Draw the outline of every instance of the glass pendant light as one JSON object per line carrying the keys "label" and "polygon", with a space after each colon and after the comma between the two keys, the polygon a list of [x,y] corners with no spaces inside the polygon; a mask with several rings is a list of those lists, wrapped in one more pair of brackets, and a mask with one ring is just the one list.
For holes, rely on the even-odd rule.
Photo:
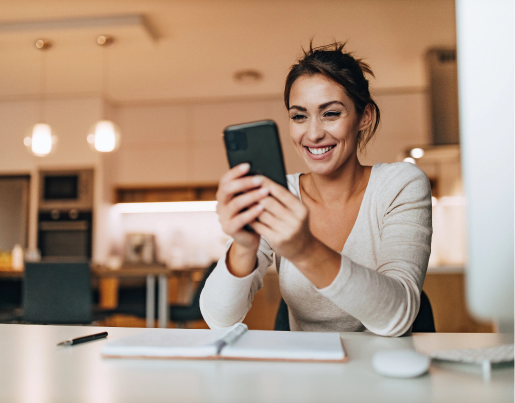
{"label": "glass pendant light", "polygon": [[[46,88],[46,64],[45,53],[42,54],[41,71],[41,75],[40,79],[41,85],[41,90],[39,108],[40,122],[34,125],[31,135],[24,138],[24,145],[27,147],[28,151],[37,156],[41,157],[49,155],[51,152],[55,151],[57,141],[57,137],[52,132],[52,130],[49,124],[45,123],[44,116],[44,108]],[[51,41],[40,39],[35,42],[36,48],[43,51],[48,49],[52,46]]]}
{"label": "glass pendant light", "polygon": [[[105,116],[105,107],[103,107],[103,113],[104,117],[92,127],[87,137],[87,141],[93,149],[99,152],[110,152],[114,151],[119,147],[121,138],[119,127],[112,121],[107,119]],[[106,99],[106,93],[108,86],[108,56],[106,47],[114,42],[113,37],[104,35],[97,37],[97,43],[104,48],[102,58],[103,69],[102,74],[102,99]]]}

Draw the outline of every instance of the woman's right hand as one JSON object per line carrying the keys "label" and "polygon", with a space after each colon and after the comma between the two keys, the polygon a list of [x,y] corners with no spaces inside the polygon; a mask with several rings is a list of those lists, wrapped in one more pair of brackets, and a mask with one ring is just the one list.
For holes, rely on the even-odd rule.
{"label": "woman's right hand", "polygon": [[[268,196],[269,190],[261,187],[264,178],[257,176],[245,176],[248,172],[250,168],[249,164],[244,163],[236,166],[223,175],[220,181],[216,197],[218,202],[217,207],[217,211],[222,228],[225,233],[234,239],[233,247],[235,245],[237,250],[231,246],[231,254],[236,258],[241,255],[253,256],[253,263],[255,263],[256,254],[260,243],[260,235],[254,232],[250,232],[244,229],[244,226],[253,222],[262,213],[263,208],[258,202]],[[235,267],[239,265],[232,265]]]}

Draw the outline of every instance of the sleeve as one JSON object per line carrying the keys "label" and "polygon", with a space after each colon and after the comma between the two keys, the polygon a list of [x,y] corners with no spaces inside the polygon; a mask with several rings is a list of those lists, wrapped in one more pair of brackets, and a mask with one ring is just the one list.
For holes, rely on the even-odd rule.
{"label": "sleeve", "polygon": [[384,181],[380,189],[382,203],[378,204],[378,216],[380,236],[380,242],[376,250],[377,265],[375,269],[361,266],[342,254],[340,270],[335,280],[327,287],[318,291],[329,299],[339,307],[362,322],[367,329],[379,335],[388,336],[400,336],[409,331],[418,311],[420,303],[420,295],[425,277],[430,253],[432,230],[432,218],[431,191],[429,181],[424,173],[416,167],[408,168],[403,162],[404,168],[401,173],[397,170]]}
{"label": "sleeve", "polygon": [[245,277],[241,278],[237,277],[230,273],[226,265],[226,261],[227,253],[232,242],[231,239],[227,245],[226,252],[223,257],[219,260],[217,265],[207,280],[200,296],[200,309],[204,319],[211,329],[217,329],[231,326],[239,322],[242,322],[251,307],[255,293],[263,287],[263,278],[266,273],[268,267],[272,265],[273,261],[273,250],[265,239],[261,238],[260,245],[257,256],[257,267],[252,273]]}

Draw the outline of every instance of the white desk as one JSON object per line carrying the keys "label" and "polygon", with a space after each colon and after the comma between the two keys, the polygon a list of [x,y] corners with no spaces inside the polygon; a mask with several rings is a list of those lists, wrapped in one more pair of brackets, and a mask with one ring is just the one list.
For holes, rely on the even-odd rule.
{"label": "white desk", "polygon": [[371,357],[375,351],[413,345],[419,350],[488,346],[513,342],[513,335],[485,334],[422,334],[396,339],[378,337],[370,334],[343,333],[342,337],[349,356],[349,362],[327,364],[236,361],[196,361],[101,359],[100,350],[106,339],[66,348],[56,348],[56,343],[66,339],[107,330],[111,339],[139,332],[145,329],[22,325],[0,325],[0,402],[20,402],[96,402],[218,402],[222,403],[263,402],[381,402],[513,402],[514,374],[513,364],[493,369],[491,382],[483,382],[480,367],[443,363],[433,363],[429,374],[415,379],[389,379],[374,373],[371,367]]}

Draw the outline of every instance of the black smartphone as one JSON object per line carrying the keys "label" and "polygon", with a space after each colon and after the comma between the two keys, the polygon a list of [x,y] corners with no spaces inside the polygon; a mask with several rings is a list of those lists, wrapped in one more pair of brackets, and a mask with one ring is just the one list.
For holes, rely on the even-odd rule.
{"label": "black smartphone", "polygon": [[229,164],[231,168],[237,165],[245,162],[250,164],[250,169],[248,175],[254,175],[259,174],[267,177],[279,184],[287,188],[286,174],[278,129],[276,124],[271,120],[260,121],[229,126],[224,129],[224,140]]}

